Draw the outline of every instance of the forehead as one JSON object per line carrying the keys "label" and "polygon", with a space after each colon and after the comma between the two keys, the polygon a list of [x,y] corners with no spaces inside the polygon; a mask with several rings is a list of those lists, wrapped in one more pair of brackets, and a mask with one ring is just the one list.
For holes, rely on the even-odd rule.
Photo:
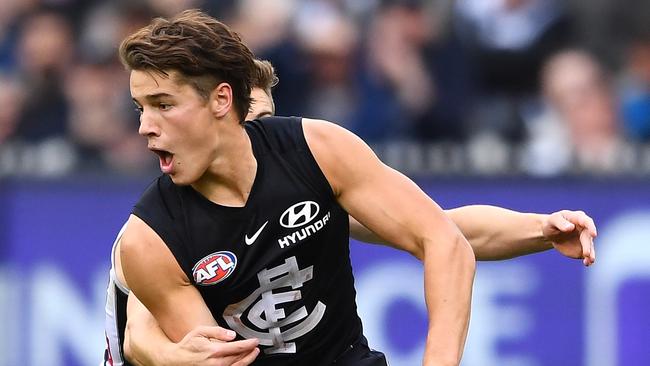
{"label": "forehead", "polygon": [[130,76],[130,90],[133,98],[137,99],[151,95],[166,94],[173,96],[191,92],[192,88],[187,85],[177,82],[178,78],[175,71],[169,72],[167,76],[156,72],[145,70],[132,70]]}

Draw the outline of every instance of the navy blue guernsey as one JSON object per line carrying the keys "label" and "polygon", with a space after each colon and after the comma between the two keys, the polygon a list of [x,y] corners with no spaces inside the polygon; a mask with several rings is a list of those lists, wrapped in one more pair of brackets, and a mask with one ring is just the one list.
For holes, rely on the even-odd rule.
{"label": "navy blue guernsey", "polygon": [[250,138],[257,163],[257,173],[248,199],[244,207],[228,207],[213,203],[189,186],[177,186],[164,174],[150,185],[134,208],[133,214],[145,221],[165,242],[186,274],[198,289],[219,325],[236,331],[239,338],[259,338],[262,351],[253,365],[329,365],[361,336],[362,330],[356,307],[354,286],[349,254],[349,232],[348,215],[337,203],[330,186],[305,142],[301,118],[270,117],[246,123],[245,128]]}

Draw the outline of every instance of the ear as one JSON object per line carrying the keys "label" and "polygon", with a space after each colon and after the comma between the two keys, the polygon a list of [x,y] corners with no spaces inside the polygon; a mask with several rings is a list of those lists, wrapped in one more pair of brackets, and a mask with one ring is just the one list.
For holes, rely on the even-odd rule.
{"label": "ear", "polygon": [[216,118],[223,118],[231,109],[233,105],[233,95],[231,86],[227,83],[220,83],[215,87],[210,96],[210,100],[209,101],[211,110],[213,114]]}

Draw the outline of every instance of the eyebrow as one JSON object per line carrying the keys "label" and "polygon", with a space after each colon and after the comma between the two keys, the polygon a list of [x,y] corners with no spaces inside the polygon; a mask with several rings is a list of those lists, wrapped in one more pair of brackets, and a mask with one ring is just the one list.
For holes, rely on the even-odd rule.
{"label": "eyebrow", "polygon": [[[144,96],[144,99],[151,103],[152,102],[154,102],[166,97],[170,97],[173,96],[167,93],[154,93],[156,94],[152,94]],[[131,99],[136,103],[138,103],[138,102],[135,97]]]}

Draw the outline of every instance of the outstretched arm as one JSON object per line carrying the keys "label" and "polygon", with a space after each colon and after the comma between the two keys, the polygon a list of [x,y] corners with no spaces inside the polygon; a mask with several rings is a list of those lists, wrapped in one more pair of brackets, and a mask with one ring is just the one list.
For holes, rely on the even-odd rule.
{"label": "outstretched arm", "polygon": [[582,259],[584,264],[588,266],[595,262],[595,252],[593,240],[597,234],[593,220],[582,211],[573,211],[565,210],[549,214],[522,213],[494,206],[477,206],[466,206],[448,210],[448,214],[470,241],[477,257],[483,260],[501,260],[534,253],[554,248],[567,257],[578,259]]}
{"label": "outstretched arm", "polygon": [[[477,260],[502,260],[543,251],[554,248],[567,257],[583,259],[583,263],[588,266],[595,262],[595,252],[593,240],[597,234],[596,228],[592,219],[582,211],[571,211],[567,210],[559,211],[549,215],[544,214],[522,213],[494,206],[480,205],[469,205],[445,211],[467,239],[472,247]],[[374,243],[387,244],[387,242],[369,230],[352,217],[350,217],[350,232],[352,237],[358,240]]]}
{"label": "outstretched arm", "polygon": [[339,204],[362,223],[398,248],[409,252],[424,262],[425,298],[428,310],[429,328],[423,363],[428,366],[439,365],[459,365],[468,328],[472,286],[475,267],[474,255],[469,245],[458,229],[437,205],[406,177],[380,162],[365,143],[351,133],[331,123],[303,119],[303,127],[306,140],[318,164],[328,180]]}

